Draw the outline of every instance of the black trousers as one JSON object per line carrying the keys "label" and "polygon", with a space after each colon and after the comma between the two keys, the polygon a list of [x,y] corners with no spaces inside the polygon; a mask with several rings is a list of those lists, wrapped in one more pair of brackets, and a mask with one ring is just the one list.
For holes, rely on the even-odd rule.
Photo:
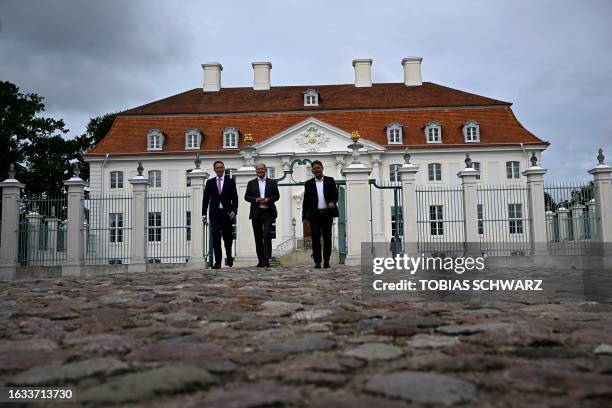
{"label": "black trousers", "polygon": [[221,237],[223,239],[226,255],[229,259],[232,255],[232,245],[233,241],[232,232],[232,223],[233,223],[228,214],[225,210],[217,209],[211,211],[211,223],[214,257],[214,265],[221,265],[222,259]]}
{"label": "black trousers", "polygon": [[272,225],[275,219],[273,212],[269,209],[261,209],[260,207],[258,216],[251,220],[253,229],[257,255],[259,263],[268,263],[272,253]]}
{"label": "black trousers", "polygon": [[322,212],[316,211],[310,216],[309,220],[311,228],[313,254],[314,262],[320,264],[322,259],[321,254],[321,246],[320,239],[323,235],[323,260],[325,263],[329,263],[331,252],[332,244],[331,240],[333,220],[332,216],[327,212]]}

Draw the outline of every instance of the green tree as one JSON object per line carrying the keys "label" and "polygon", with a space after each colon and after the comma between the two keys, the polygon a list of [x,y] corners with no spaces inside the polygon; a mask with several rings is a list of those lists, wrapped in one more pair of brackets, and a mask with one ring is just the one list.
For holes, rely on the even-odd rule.
{"label": "green tree", "polygon": [[79,161],[80,175],[84,180],[89,180],[89,165],[84,160],[83,155],[96,145],[110,130],[116,117],[116,113],[110,113],[90,119],[85,133],[79,136],[74,139],[75,147],[74,147],[78,153],[76,159]]}
{"label": "green tree", "polygon": [[70,154],[66,154],[66,141],[60,135],[68,132],[63,121],[39,116],[45,109],[42,96],[32,93],[22,94],[17,86],[7,81],[0,81],[0,178],[6,177],[10,163],[15,163],[17,178],[27,183],[26,192],[30,194],[39,194],[45,191],[57,193],[61,190],[60,183],[70,166],[69,159]]}

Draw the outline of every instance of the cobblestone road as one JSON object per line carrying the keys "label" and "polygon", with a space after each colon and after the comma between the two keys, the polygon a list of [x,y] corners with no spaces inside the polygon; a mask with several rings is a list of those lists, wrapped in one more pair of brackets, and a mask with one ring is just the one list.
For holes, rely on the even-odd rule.
{"label": "cobblestone road", "polygon": [[210,271],[17,281],[0,283],[0,381],[2,385],[73,386],[82,405],[251,407],[255,406],[374,407],[396,407],[430,405],[509,406],[609,406],[612,398],[612,305],[590,302],[559,304],[535,304],[496,302],[474,305],[434,302],[366,302],[360,299],[358,269],[338,266],[327,271],[307,268],[241,268]]}

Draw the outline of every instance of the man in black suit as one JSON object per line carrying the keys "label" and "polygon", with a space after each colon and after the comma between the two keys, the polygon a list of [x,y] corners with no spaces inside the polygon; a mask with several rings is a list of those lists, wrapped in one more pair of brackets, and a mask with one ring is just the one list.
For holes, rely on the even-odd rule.
{"label": "man in black suit", "polygon": [[257,267],[269,267],[272,250],[272,238],[271,233],[272,225],[277,216],[277,211],[274,203],[280,198],[277,182],[266,177],[266,166],[262,163],[257,163],[256,168],[257,178],[248,182],[245,194],[245,200],[251,203],[249,218],[251,218],[254,235],[258,260]]}
{"label": "man in black suit", "polygon": [[310,223],[312,239],[313,256],[315,264],[315,268],[321,268],[321,250],[320,237],[323,236],[323,267],[328,269],[331,253],[331,231],[334,217],[338,217],[339,214],[337,206],[338,198],[338,190],[334,179],[323,175],[323,166],[320,161],[316,160],[312,162],[312,170],[314,177],[306,182],[302,210],[302,220],[308,219]]}
{"label": "man in black suit", "polygon": [[212,235],[214,251],[214,262],[213,269],[217,269],[221,268],[222,253],[221,244],[221,236],[223,238],[226,254],[227,265],[231,267],[233,264],[232,249],[232,223],[236,216],[238,205],[238,200],[236,186],[235,182],[231,177],[225,176],[225,169],[223,161],[215,161],[213,166],[216,177],[209,179],[206,184],[203,197],[202,214],[203,224],[208,224],[209,220],[206,215],[208,209],[212,231]]}

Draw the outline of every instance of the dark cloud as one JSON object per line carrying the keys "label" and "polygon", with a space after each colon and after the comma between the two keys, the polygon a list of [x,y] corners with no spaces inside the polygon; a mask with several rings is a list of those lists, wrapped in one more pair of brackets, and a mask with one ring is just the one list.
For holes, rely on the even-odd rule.
{"label": "dark cloud", "polygon": [[612,27],[612,1],[483,1],[341,1],[259,2],[143,1],[24,0],[0,2],[0,76],[19,85],[24,90],[45,95],[49,114],[66,119],[72,134],[81,134],[89,117],[138,105],[201,85],[201,62],[218,61],[224,65],[222,86],[249,86],[252,80],[251,61],[272,60],[272,83],[278,85],[293,84],[350,83],[353,79],[352,58],[374,58],[373,77],[374,82],[402,81],[401,58],[408,55],[423,55],[423,79],[511,102],[518,118],[530,131],[553,144],[543,158],[551,179],[587,178],[585,171],[593,165],[597,147],[603,147],[612,161],[612,123],[607,112],[612,102]]}

